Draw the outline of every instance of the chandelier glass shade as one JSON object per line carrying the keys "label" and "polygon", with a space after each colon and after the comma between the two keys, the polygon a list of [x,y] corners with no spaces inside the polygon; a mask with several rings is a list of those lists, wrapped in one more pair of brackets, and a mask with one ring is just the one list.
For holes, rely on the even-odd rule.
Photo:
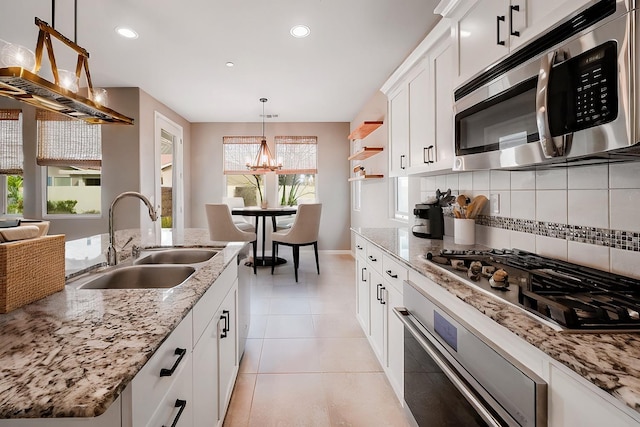
{"label": "chandelier glass shade", "polygon": [[264,104],[268,100],[265,98],[260,98],[260,102],[263,103],[262,126],[262,137],[260,147],[253,163],[247,163],[246,165],[247,169],[259,173],[264,173],[278,170],[282,168],[282,163],[275,160],[267,144],[264,129]]}

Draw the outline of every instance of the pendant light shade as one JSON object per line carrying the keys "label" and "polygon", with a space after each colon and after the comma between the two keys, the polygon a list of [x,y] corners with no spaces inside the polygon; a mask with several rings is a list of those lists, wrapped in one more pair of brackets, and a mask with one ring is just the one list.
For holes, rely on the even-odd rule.
{"label": "pendant light shade", "polygon": [[264,111],[264,105],[267,101],[266,97],[259,100],[263,103],[262,122],[262,137],[260,147],[253,163],[247,163],[246,168],[257,173],[264,173],[278,170],[282,168],[282,164],[275,161],[267,144],[264,129],[264,120],[265,116]]}

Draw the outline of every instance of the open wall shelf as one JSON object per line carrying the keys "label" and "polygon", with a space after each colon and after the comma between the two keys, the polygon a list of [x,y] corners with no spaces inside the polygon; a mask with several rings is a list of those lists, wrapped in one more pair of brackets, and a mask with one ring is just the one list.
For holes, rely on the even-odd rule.
{"label": "open wall shelf", "polygon": [[348,138],[351,140],[359,139],[363,139],[382,125],[384,121],[365,121],[360,125],[352,132],[349,134]]}
{"label": "open wall shelf", "polygon": [[377,179],[384,178],[384,175],[380,174],[365,174],[367,175],[362,175],[357,177],[349,178],[348,182],[349,181],[357,181],[364,180]]}
{"label": "open wall shelf", "polygon": [[355,153],[348,158],[349,161],[354,160],[361,160],[366,159],[383,151],[383,147],[361,147],[363,148],[359,151]]}

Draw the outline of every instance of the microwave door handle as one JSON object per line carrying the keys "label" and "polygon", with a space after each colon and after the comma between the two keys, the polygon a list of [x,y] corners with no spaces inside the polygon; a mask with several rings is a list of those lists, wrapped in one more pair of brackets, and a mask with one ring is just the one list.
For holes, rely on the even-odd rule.
{"label": "microwave door handle", "polygon": [[556,157],[556,151],[550,133],[548,119],[548,82],[551,66],[555,53],[550,53],[543,56],[541,60],[541,64],[538,76],[536,92],[536,122],[538,130],[541,149],[545,158],[549,158]]}
{"label": "microwave door handle", "polygon": [[551,136],[549,121],[548,88],[551,69],[553,64],[567,59],[567,54],[562,51],[555,51],[542,57],[541,62],[536,91],[536,120],[539,136],[541,149],[545,158],[550,158],[567,155],[572,139],[572,134],[568,134],[555,137]]}

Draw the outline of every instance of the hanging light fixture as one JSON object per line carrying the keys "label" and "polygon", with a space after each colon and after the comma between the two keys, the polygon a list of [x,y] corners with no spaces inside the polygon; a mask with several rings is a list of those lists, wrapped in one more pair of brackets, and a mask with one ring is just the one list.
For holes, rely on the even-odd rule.
{"label": "hanging light fixture", "polygon": [[[4,96],[73,118],[82,120],[94,124],[133,124],[133,119],[123,115],[105,106],[106,97],[103,89],[93,89],[88,63],[89,53],[84,49],[57,31],[53,27],[36,17],[34,22],[40,29],[34,59],[29,50],[16,45],[8,44],[2,47],[0,59],[0,96]],[[52,36],[76,52],[78,56],[75,72],[58,69],[53,51]],[[41,66],[42,55],[46,49],[54,80],[50,82],[37,74]],[[84,68],[87,84],[87,98],[77,94],[78,89],[77,84]],[[55,0],[52,0],[52,17],[55,18]],[[77,0],[74,3],[75,20],[77,21]]]}
{"label": "hanging light fixture", "polygon": [[263,102],[262,113],[262,137],[260,146],[256,157],[253,164],[247,162],[247,169],[260,173],[271,172],[282,168],[282,164],[276,162],[271,153],[266,141],[264,126],[265,125],[264,118],[265,120],[264,104],[269,100],[266,98],[260,98],[260,102]]}

